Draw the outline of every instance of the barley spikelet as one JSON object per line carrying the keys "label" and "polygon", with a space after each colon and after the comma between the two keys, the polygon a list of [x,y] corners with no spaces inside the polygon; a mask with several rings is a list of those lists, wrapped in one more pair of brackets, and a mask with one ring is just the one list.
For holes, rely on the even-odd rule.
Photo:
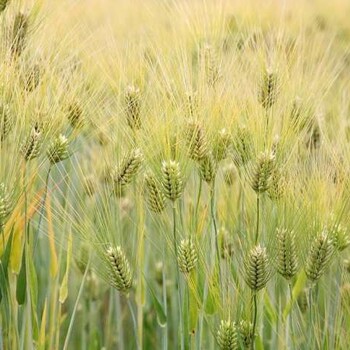
{"label": "barley spikelet", "polygon": [[136,176],[141,166],[143,159],[143,155],[140,149],[135,149],[125,156],[120,165],[115,168],[112,174],[113,181],[116,187],[121,188],[131,183],[132,179]]}
{"label": "barley spikelet", "polygon": [[286,229],[277,229],[277,269],[278,273],[284,277],[285,279],[289,280],[294,277],[297,272],[298,268],[298,255],[296,249],[294,232]]}
{"label": "barley spikelet", "polygon": [[214,180],[217,171],[215,162],[211,154],[207,154],[203,159],[201,159],[199,164],[200,174],[201,177],[205,182],[210,183]]}
{"label": "barley spikelet", "polygon": [[11,51],[12,55],[17,57],[21,55],[25,47],[28,33],[29,21],[29,20],[28,16],[22,13],[18,13],[15,17],[12,29],[11,47]]}
{"label": "barley spikelet", "polygon": [[196,249],[193,243],[190,239],[186,239],[181,241],[179,246],[178,253],[178,264],[180,271],[184,273],[185,274],[190,273],[195,267],[198,259]]}
{"label": "barley spikelet", "polygon": [[186,113],[189,117],[189,118],[193,119],[197,116],[198,106],[197,96],[196,93],[187,92],[186,95]]}
{"label": "barley spikelet", "polygon": [[272,71],[267,69],[268,70],[265,70],[260,89],[259,100],[262,105],[265,109],[271,108],[276,101],[278,92],[278,80],[277,75],[276,73]]}
{"label": "barley spikelet", "polygon": [[35,158],[39,155],[41,144],[41,139],[42,133],[40,129],[38,124],[35,124],[32,129],[30,134],[27,138],[23,143],[21,147],[21,152],[26,162]]}
{"label": "barley spikelet", "polygon": [[10,111],[8,106],[4,104],[0,104],[0,142],[3,142],[6,138],[10,132],[13,124],[12,116],[10,115]]}
{"label": "barley spikelet", "polygon": [[149,207],[150,210],[156,213],[158,213],[162,212],[165,208],[166,204],[165,199],[165,197],[156,179],[153,174],[148,173],[145,177],[145,185],[147,193],[147,203]]}
{"label": "barley spikelet", "polygon": [[111,285],[119,291],[126,293],[131,288],[132,284],[132,274],[130,268],[129,263],[125,255],[120,246],[117,246],[116,248],[109,246],[106,251],[106,256],[108,264],[109,276],[109,281]]}
{"label": "barley spikelet", "polygon": [[228,130],[224,128],[219,131],[214,140],[213,145],[213,154],[214,158],[217,163],[226,158],[228,154],[229,148],[232,142],[232,138],[230,133],[227,131]]}
{"label": "barley spikelet", "polygon": [[238,349],[237,335],[237,331],[235,323],[229,320],[221,320],[221,321],[217,334],[216,339],[217,337],[217,342],[221,350],[234,350]]}
{"label": "barley spikelet", "polygon": [[162,172],[162,184],[163,190],[165,195],[169,200],[174,201],[179,198],[182,194],[183,190],[183,181],[180,169],[179,163],[173,160],[168,161],[163,161],[161,170]]}
{"label": "barley spikelet", "polygon": [[233,160],[237,167],[244,166],[249,161],[250,161],[253,155],[253,143],[251,134],[245,126],[240,126],[237,130],[233,139]]}
{"label": "barley spikelet", "polygon": [[275,158],[273,154],[268,152],[263,152],[259,157],[255,169],[253,176],[252,185],[253,190],[258,193],[262,193],[267,191],[269,189],[274,168],[275,162]]}
{"label": "barley spikelet", "polygon": [[67,117],[69,122],[72,127],[72,128],[77,129],[81,128],[84,124],[85,123],[83,111],[80,105],[76,102],[73,102],[67,106]]}
{"label": "barley spikelet", "polygon": [[270,276],[269,266],[269,262],[267,254],[265,248],[258,245],[251,249],[245,262],[245,280],[249,287],[253,292],[257,292],[265,287],[267,283]]}
{"label": "barley spikelet", "polygon": [[284,175],[278,168],[274,168],[271,177],[270,187],[269,187],[267,192],[270,199],[276,201],[280,200],[285,194],[286,189],[287,185],[286,179]]}
{"label": "barley spikelet", "polygon": [[322,276],[330,262],[334,251],[333,243],[329,236],[326,232],[323,232],[315,238],[311,245],[308,257],[307,258],[305,266],[305,272],[309,280],[313,283],[315,282]]}
{"label": "barley spikelet", "polygon": [[336,249],[340,252],[344,250],[348,247],[350,246],[350,237],[347,229],[340,224],[338,224],[330,230],[330,236],[332,241],[335,248]]}
{"label": "barley spikelet", "polygon": [[0,231],[2,231],[6,223],[6,221],[11,212],[12,206],[12,195],[8,190],[4,183],[0,183]]}
{"label": "barley spikelet", "polygon": [[48,148],[47,153],[48,158],[51,164],[59,163],[59,162],[69,158],[70,155],[68,150],[69,146],[69,144],[68,139],[63,135],[61,134],[53,140]]}
{"label": "barley spikelet", "polygon": [[140,116],[141,108],[141,102],[140,89],[135,86],[132,85],[128,86],[125,92],[125,105],[126,105],[125,109],[127,120],[127,122],[129,126],[132,130],[137,130],[141,128],[141,114]]}
{"label": "barley spikelet", "polygon": [[188,153],[190,158],[196,161],[199,161],[205,157],[208,151],[207,148],[207,142],[203,127],[198,122],[194,120],[190,120],[187,124],[186,135],[186,139],[188,147]]}
{"label": "barley spikelet", "polygon": [[243,320],[239,323],[238,330],[239,336],[242,344],[245,349],[250,349],[251,347],[251,345],[254,339],[253,329],[253,325],[251,322],[244,320]]}
{"label": "barley spikelet", "polygon": [[217,55],[216,51],[212,45],[207,44],[203,46],[202,51],[202,60],[207,81],[208,85],[215,86],[218,81],[221,77],[219,62],[218,63]]}

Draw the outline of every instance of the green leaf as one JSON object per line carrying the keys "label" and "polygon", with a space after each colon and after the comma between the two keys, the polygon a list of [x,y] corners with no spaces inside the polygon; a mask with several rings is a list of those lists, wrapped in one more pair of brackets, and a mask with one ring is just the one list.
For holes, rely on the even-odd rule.
{"label": "green leaf", "polygon": [[68,239],[67,250],[67,254],[66,269],[65,274],[62,281],[59,293],[59,301],[62,305],[65,302],[68,296],[68,289],[69,271],[70,263],[72,252],[72,234],[70,234]]}
{"label": "green leaf", "polygon": [[16,298],[19,305],[23,305],[25,301],[26,295],[26,289],[27,281],[26,270],[25,251],[23,251],[22,258],[22,262],[20,272],[17,279],[16,292]]}
{"label": "green leaf", "polygon": [[155,293],[152,288],[148,284],[149,289],[152,299],[153,305],[154,305],[157,316],[157,320],[160,326],[164,328],[167,323],[167,317],[164,311],[164,309],[162,305],[159,301],[155,294]]}

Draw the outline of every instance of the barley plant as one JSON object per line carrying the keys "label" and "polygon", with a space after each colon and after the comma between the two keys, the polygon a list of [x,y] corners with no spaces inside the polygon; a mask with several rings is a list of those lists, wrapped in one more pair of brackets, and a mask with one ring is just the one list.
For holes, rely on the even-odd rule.
{"label": "barley plant", "polygon": [[88,0],[0,0],[0,350],[140,349],[235,349],[348,350],[350,345],[350,101],[350,1],[260,0]]}

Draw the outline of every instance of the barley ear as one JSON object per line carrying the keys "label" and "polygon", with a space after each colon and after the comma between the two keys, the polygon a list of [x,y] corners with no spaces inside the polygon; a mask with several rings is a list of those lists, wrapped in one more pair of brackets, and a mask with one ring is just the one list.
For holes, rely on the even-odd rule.
{"label": "barley ear", "polygon": [[197,252],[195,246],[191,240],[190,239],[186,239],[181,241],[179,246],[178,253],[178,263],[180,271],[186,274],[190,273],[195,267],[198,259]]}
{"label": "barley ear", "polygon": [[237,334],[237,329],[235,323],[229,320],[221,320],[221,322],[216,336],[217,342],[221,350],[234,350],[238,349]]}
{"label": "barley ear", "polygon": [[47,155],[49,160],[52,165],[60,162],[66,159],[70,156],[68,149],[69,148],[69,144],[68,139],[63,135],[61,134],[55,138],[54,139],[51,143],[49,147],[48,146]]}

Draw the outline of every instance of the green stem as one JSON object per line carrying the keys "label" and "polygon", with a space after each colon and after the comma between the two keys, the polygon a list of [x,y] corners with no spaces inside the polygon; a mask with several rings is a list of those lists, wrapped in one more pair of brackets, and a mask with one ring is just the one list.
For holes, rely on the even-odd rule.
{"label": "green stem", "polygon": [[[166,270],[165,268],[166,264],[166,260],[165,245],[163,245],[163,257],[162,276],[162,284],[163,298],[164,310],[166,317],[168,317],[167,306],[167,299],[166,280]],[[163,328],[163,349],[166,350],[168,349],[168,321]]]}
{"label": "green stem", "polygon": [[181,349],[183,350],[184,348],[184,341],[182,313],[182,303],[181,298],[180,281],[180,277],[178,265],[177,261],[178,255],[177,236],[176,215],[176,205],[174,200],[172,209],[173,215],[173,233],[174,249],[175,253],[176,271],[176,275],[177,293],[178,297],[179,319],[179,324],[181,345]]}
{"label": "green stem", "polygon": [[198,225],[199,211],[199,207],[200,201],[202,190],[202,185],[203,181],[201,177],[199,179],[199,185],[197,197],[196,201],[195,214],[195,232],[197,232]]}
{"label": "green stem", "polygon": [[257,321],[257,311],[258,313],[257,304],[257,294],[258,293],[254,292],[253,297],[253,328],[252,332],[253,338],[251,344],[251,349],[254,350],[255,348],[255,337]]}
{"label": "green stem", "polygon": [[[293,349],[295,349],[295,339],[293,323],[293,309],[292,307],[289,314],[290,330],[291,330],[290,335],[292,339]],[[290,304],[293,305],[293,288],[291,280],[288,284],[290,296]]]}
{"label": "green stem", "polygon": [[75,318],[79,304],[79,303],[83,290],[90,264],[90,260],[89,260],[84,273],[82,281],[80,286],[75,304],[73,310],[70,320],[69,326],[67,332],[63,348],[63,350],[67,350],[70,337],[72,332],[75,319]]}
{"label": "green stem", "polygon": [[141,349],[139,342],[138,335],[137,326],[137,322],[135,314],[130,301],[129,297],[127,297],[127,303],[129,308],[133,323],[134,330],[136,343],[137,349]]}

